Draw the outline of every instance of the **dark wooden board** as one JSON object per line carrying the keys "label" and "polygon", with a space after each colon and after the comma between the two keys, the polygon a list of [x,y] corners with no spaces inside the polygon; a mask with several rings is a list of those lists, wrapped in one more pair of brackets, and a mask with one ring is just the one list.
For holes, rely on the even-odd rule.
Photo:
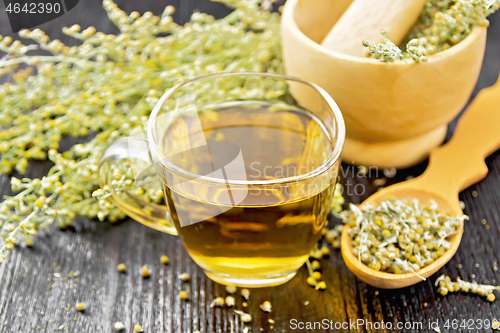
{"label": "dark wooden board", "polygon": [[[54,332],[59,329],[77,333],[114,332],[113,323],[119,320],[125,324],[127,332],[131,332],[135,322],[141,324],[146,332],[242,332],[244,327],[249,327],[251,332],[327,332],[327,329],[308,330],[292,329],[289,321],[320,321],[324,319],[342,323],[362,319],[366,321],[411,324],[423,322],[423,329],[413,328],[399,330],[367,329],[363,327],[335,330],[339,332],[433,332],[428,326],[430,321],[438,321],[442,332],[488,332],[492,330],[478,329],[444,329],[445,320],[482,320],[500,318],[500,302],[490,303],[478,296],[459,293],[443,297],[436,293],[433,283],[437,275],[415,286],[395,291],[378,290],[357,280],[344,265],[339,252],[334,252],[329,259],[323,261],[323,272],[329,289],[323,292],[316,292],[306,284],[307,271],[303,267],[294,279],[279,287],[252,290],[248,310],[254,318],[251,325],[244,326],[232,310],[209,308],[213,297],[226,295],[224,287],[209,280],[190,258],[177,238],[152,230],[133,221],[127,221],[116,226],[78,218],[70,230],[60,231],[55,227],[36,236],[33,248],[18,247],[10,253],[8,259],[0,268],[0,332]],[[486,160],[490,172],[485,180],[461,193],[461,198],[466,204],[465,213],[472,218],[466,223],[464,240],[456,255],[440,273],[480,282],[500,283],[499,272],[494,269],[499,262],[500,216],[500,152]],[[49,35],[68,41],[60,32],[62,26],[78,23],[84,27],[90,24],[107,33],[117,32],[97,0],[81,0],[79,5],[68,14],[41,26]],[[195,8],[221,17],[230,11],[223,6],[203,0],[149,1],[123,0],[116,2],[128,12],[135,10],[160,13],[167,3],[177,7],[175,19],[184,23]],[[495,83],[500,70],[500,13],[491,18],[484,64],[474,95],[482,88]],[[346,195],[347,200],[358,203],[377,189],[371,183],[375,176],[369,178],[352,176],[357,170],[351,166],[343,165],[345,189],[364,189],[361,195]],[[401,171],[389,183],[403,180],[409,175],[418,175],[426,167],[423,163],[413,168]],[[0,33],[6,35],[10,32],[4,7],[0,4]],[[40,176],[47,171],[47,164],[38,163],[30,165],[29,176]],[[267,314],[259,310],[259,304],[267,300],[273,304],[273,313]],[[144,280],[140,274],[140,267],[146,264],[151,267],[151,278]],[[191,301],[182,303],[177,295],[183,287],[189,292]],[[4,175],[0,180],[0,193],[8,193],[9,179]],[[183,286],[176,277],[182,272],[188,272],[192,280]],[[73,309],[79,300],[88,307],[82,315]],[[158,259],[164,253],[171,258],[170,266],[163,266]],[[122,262],[127,265],[127,274],[119,274],[115,266]],[[79,272],[78,283],[75,278],[63,280],[71,272]],[[242,309],[241,297],[237,297],[237,308]],[[275,320],[274,329],[270,329],[269,318]]]}

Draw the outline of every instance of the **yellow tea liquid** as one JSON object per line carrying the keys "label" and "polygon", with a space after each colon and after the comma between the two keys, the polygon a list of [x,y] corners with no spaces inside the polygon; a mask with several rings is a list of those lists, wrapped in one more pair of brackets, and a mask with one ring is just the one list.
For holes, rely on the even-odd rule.
{"label": "yellow tea liquid", "polygon": [[[303,265],[318,238],[326,220],[332,198],[337,174],[325,172],[321,176],[313,175],[304,180],[291,180],[282,184],[258,185],[258,181],[279,181],[285,178],[303,175],[313,172],[323,165],[332,152],[332,140],[320,122],[309,112],[299,109],[272,109],[265,105],[246,106],[242,104],[223,107],[178,116],[170,122],[163,141],[165,150],[173,149],[181,152],[172,155],[171,163],[180,169],[202,176],[212,172],[211,177],[221,182],[218,186],[202,178],[190,182],[176,181],[176,176],[164,170],[160,174],[166,175],[166,197],[171,216],[187,250],[196,263],[205,270],[208,276],[221,283],[232,283],[242,286],[257,286],[278,284],[292,277],[298,268]],[[233,161],[238,154],[242,158],[235,168],[223,170],[224,164]],[[236,179],[251,185],[230,184]]]}

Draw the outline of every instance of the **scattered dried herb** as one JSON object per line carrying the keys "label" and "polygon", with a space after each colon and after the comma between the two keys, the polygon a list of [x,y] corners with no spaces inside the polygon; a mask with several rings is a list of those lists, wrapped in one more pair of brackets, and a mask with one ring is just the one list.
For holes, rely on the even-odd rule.
{"label": "scattered dried herb", "polygon": [[165,265],[168,265],[169,263],[169,257],[165,255],[162,255],[160,258],[160,262]]}
{"label": "scattered dried herb", "polygon": [[242,289],[240,293],[241,293],[241,295],[243,298],[244,299],[247,301],[249,300],[250,292],[248,289]]}
{"label": "scattered dried herb", "polygon": [[180,299],[182,300],[186,300],[188,299],[188,295],[187,291],[183,290],[181,290],[179,294]]}
{"label": "scattered dried herb", "polygon": [[328,231],[325,237],[326,241],[329,242],[334,249],[340,249],[340,241],[342,232],[344,225],[342,224],[338,224],[332,229],[328,230]]}
{"label": "scattered dried herb", "polygon": [[120,273],[124,273],[126,270],[126,265],[124,263],[120,263],[117,267],[117,269]]}
{"label": "scattered dried herb", "polygon": [[[0,75],[12,75],[13,82],[0,85],[0,174],[9,174],[15,170],[21,174],[25,173],[29,159],[50,160],[55,164],[43,178],[12,178],[12,190],[19,194],[4,197],[0,205],[0,263],[5,259],[6,251],[12,249],[19,240],[29,245],[34,234],[54,222],[60,227],[68,227],[76,215],[113,222],[126,216],[119,209],[105,199],[111,189],[107,188],[100,190],[97,172],[100,157],[105,148],[117,138],[128,135],[131,129],[145,122],[154,105],[165,91],[180,82],[207,74],[237,71],[283,73],[280,51],[280,15],[261,8],[258,0],[220,0],[235,10],[219,21],[204,13],[194,13],[189,23],[181,27],[172,21],[173,6],[167,6],[160,17],[146,11],[142,16],[135,12],[128,15],[109,0],[104,0],[103,5],[110,19],[121,31],[116,35],[97,32],[93,26],[83,30],[77,25],[62,29],[64,33],[80,41],[82,45],[69,47],[57,40],[52,40],[40,29],[20,31],[20,36],[34,41],[34,45],[25,45],[8,37],[0,37],[0,50],[7,54],[0,61]],[[162,201],[162,191],[131,188],[133,176],[116,170],[116,190],[127,190],[149,202]],[[93,138],[88,142],[77,144],[64,153],[58,151],[60,139],[69,136],[85,137],[92,134]],[[31,51],[46,50],[48,55],[38,55]],[[20,69],[21,64],[27,68]]]}
{"label": "scattered dried herb", "polygon": [[272,306],[270,302],[268,301],[264,301],[263,303],[259,305],[260,309],[264,312],[269,313],[272,311]]}
{"label": "scattered dried herb", "polygon": [[235,302],[236,302],[234,297],[232,296],[228,296],[225,298],[225,302],[226,306],[230,308],[235,306]]}
{"label": "scattered dried herb", "polygon": [[227,293],[232,294],[236,293],[237,289],[237,287],[233,285],[227,285],[225,288]]}
{"label": "scattered dried herb", "polygon": [[121,322],[117,321],[119,322],[115,322],[114,325],[114,327],[116,331],[122,331],[125,327],[125,325]]}
{"label": "scattered dried herb", "polygon": [[252,321],[252,316],[249,314],[239,310],[234,310],[234,312],[240,315],[240,318],[243,323],[248,323]]}
{"label": "scattered dried herb", "polygon": [[224,298],[220,297],[215,297],[217,298],[213,299],[210,305],[210,308],[217,307],[223,307],[225,303],[225,302]]}
{"label": "scattered dried herb", "polygon": [[468,216],[454,217],[447,213],[440,210],[436,202],[432,201],[428,204],[422,206],[417,199],[390,199],[377,206],[365,205],[361,208],[351,204],[350,209],[342,212],[342,218],[350,227],[349,233],[353,242],[353,252],[362,263],[375,270],[398,274],[412,272],[418,275],[417,271],[433,262],[444,254],[451,244],[447,238],[458,231],[462,220],[468,219]]}
{"label": "scattered dried herb", "polygon": [[147,265],[143,265],[145,266],[142,266],[141,271],[140,270],[141,276],[145,279],[146,279],[150,277],[150,271],[148,266]]}

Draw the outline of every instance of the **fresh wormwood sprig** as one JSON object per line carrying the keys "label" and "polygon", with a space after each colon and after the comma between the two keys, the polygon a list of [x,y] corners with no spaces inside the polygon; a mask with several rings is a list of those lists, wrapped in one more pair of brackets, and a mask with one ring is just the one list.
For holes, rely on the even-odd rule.
{"label": "fresh wormwood sprig", "polygon": [[[25,45],[8,37],[1,38],[0,50],[7,54],[0,60],[0,75],[10,75],[14,81],[0,85],[0,174],[10,174],[13,170],[24,175],[30,159],[50,160],[55,164],[43,178],[12,178],[11,183],[15,196],[6,196],[0,204],[0,264],[6,257],[6,251],[12,249],[19,240],[30,245],[36,232],[55,222],[60,228],[70,225],[73,218],[78,215],[112,222],[125,216],[104,198],[106,193],[93,197],[92,193],[100,187],[97,170],[101,154],[110,143],[146,121],[151,110],[163,92],[179,82],[199,76],[223,72],[244,71],[282,73],[279,37],[279,14],[263,10],[259,0],[219,0],[235,10],[220,21],[202,13],[193,13],[190,22],[183,26],[176,25],[171,18],[175,8],[167,5],[161,17],[155,16],[150,12],[143,13],[133,12],[128,15],[109,0],[104,0],[103,5],[110,19],[121,30],[118,35],[105,34],[90,26],[83,30],[77,25],[62,29],[64,33],[82,41],[81,45],[69,47],[58,40],[52,40],[39,29],[21,31],[19,36],[35,41],[33,45]],[[90,141],[75,145],[65,152],[58,152],[60,139],[69,136],[82,137],[94,135]],[[160,191],[136,189],[133,193],[148,201],[161,201]],[[30,55],[30,50],[43,49],[50,55]],[[115,177],[127,186],[126,175],[117,171]]]}
{"label": "fresh wormwood sprig", "polygon": [[489,26],[488,16],[496,11],[500,8],[500,0],[429,0],[426,4],[421,14],[417,23],[410,32],[403,45],[406,45],[406,50],[402,51],[398,46],[391,42],[390,37],[381,32],[385,36],[383,44],[373,44],[368,41],[363,41],[363,45],[367,48],[367,56],[373,56],[383,62],[392,62],[396,60],[412,59],[418,62],[422,62],[427,61],[427,57],[438,52],[445,50],[457,44],[466,38],[475,26],[481,26],[485,27]]}

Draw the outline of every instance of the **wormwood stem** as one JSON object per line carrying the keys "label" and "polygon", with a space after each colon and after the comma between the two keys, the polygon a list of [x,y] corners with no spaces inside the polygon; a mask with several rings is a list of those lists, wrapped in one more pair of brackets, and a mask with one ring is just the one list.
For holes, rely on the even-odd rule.
{"label": "wormwood stem", "polygon": [[[173,22],[174,7],[167,6],[160,18],[147,11],[142,15],[136,12],[127,14],[110,0],[104,0],[103,5],[109,17],[121,31],[116,35],[100,33],[93,27],[82,29],[77,25],[63,29],[63,33],[81,41],[81,45],[69,47],[57,40],[52,40],[39,29],[21,31],[19,36],[35,41],[33,45],[25,45],[8,37],[0,37],[0,49],[7,54],[0,59],[0,75],[12,75],[13,81],[0,86],[0,174],[9,174],[14,170],[24,175],[30,159],[44,160],[48,158],[55,164],[46,176],[39,179],[12,179],[13,192],[23,191],[0,202],[0,263],[5,259],[5,251],[11,249],[18,240],[31,241],[31,237],[39,230],[56,221],[59,227],[67,227],[76,215],[112,221],[125,217],[123,213],[108,201],[91,194],[99,188],[98,167],[101,154],[109,144],[120,137],[129,135],[132,130],[146,122],[153,107],[164,92],[176,83],[199,76],[231,71],[283,73],[279,41],[280,15],[262,10],[258,0],[238,1],[222,0],[235,9],[226,19],[216,20],[208,14],[194,13],[188,25],[180,26]],[[158,190],[131,189],[133,176],[125,165],[112,171],[117,187],[129,190],[146,202],[159,202],[162,197]],[[58,153],[59,141],[67,136],[85,136],[95,134],[90,141],[77,144],[64,153]],[[34,49],[41,49],[53,55],[29,55]],[[219,93],[231,94],[230,88],[221,87]],[[205,98],[211,99],[212,93],[204,93]],[[27,68],[20,69],[19,64],[26,64]],[[273,92],[278,88],[265,87]]]}

